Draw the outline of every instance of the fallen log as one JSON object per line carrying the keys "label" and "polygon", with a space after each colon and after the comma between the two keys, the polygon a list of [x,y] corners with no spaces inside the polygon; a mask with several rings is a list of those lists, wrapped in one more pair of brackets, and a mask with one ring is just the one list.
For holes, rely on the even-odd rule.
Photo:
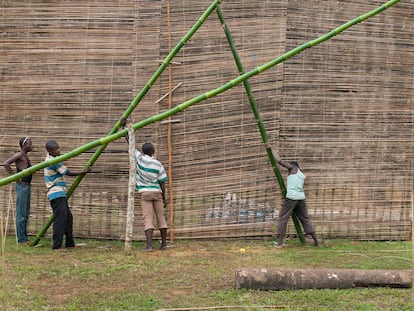
{"label": "fallen log", "polygon": [[267,290],[309,289],[341,289],[361,287],[380,287],[409,288],[412,284],[412,270],[366,270],[344,269],[282,269],[250,268],[248,269],[240,269],[236,270],[235,279],[237,288]]}

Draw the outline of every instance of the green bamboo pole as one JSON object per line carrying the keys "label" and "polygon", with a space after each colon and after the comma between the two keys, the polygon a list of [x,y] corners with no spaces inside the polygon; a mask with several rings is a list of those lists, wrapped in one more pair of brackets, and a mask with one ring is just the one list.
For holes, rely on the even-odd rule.
{"label": "green bamboo pole", "polygon": [[[362,15],[342,25],[328,33],[316,39],[310,41],[268,62],[263,65],[245,73],[217,88],[203,94],[197,96],[169,110],[136,123],[131,127],[136,130],[152,123],[157,122],[176,114],[199,102],[215,96],[237,85],[253,76],[271,68],[280,63],[298,54],[308,48],[321,43],[344,31],[352,26],[365,20],[383,11],[400,1],[398,0],[391,0],[376,9]],[[31,174],[50,165],[67,160],[81,154],[98,146],[108,144],[113,141],[125,136],[127,133],[127,129],[115,133],[91,142],[75,149],[68,153],[47,161],[35,165],[20,172],[2,179],[0,179],[0,186],[8,184]],[[118,120],[117,125],[119,129],[120,122]]]}
{"label": "green bamboo pole", "polygon": [[[268,141],[268,136],[263,122],[262,121],[255,99],[252,93],[250,85],[248,79],[243,81],[243,82],[250,104],[252,110],[259,128],[263,142],[266,147],[267,154],[280,187],[283,197],[286,197],[286,187],[279,169],[276,163],[272,150],[269,146]],[[239,72],[242,76],[245,72],[235,45],[230,31],[228,27],[221,9],[219,4],[216,9],[217,14],[220,21],[224,30],[226,37],[230,47]],[[292,213],[291,216],[298,235],[299,239],[302,244],[306,243],[301,227],[296,214]]]}
{"label": "green bamboo pole", "polygon": [[[211,3],[208,9],[204,12],[193,26],[183,37],[175,47],[170,52],[156,71],[137,95],[109,133],[108,135],[116,133],[121,124],[121,120],[129,117],[139,103],[159,77],[164,70],[168,67],[174,57],[185,44],[202,25],[221,0],[216,0]],[[85,169],[93,165],[107,146],[102,144],[95,152],[85,165]],[[35,246],[53,222],[53,215],[51,215],[46,224],[42,227],[40,231],[31,244]],[[79,175],[74,180],[67,192],[67,197],[69,198],[83,179],[84,175]]]}

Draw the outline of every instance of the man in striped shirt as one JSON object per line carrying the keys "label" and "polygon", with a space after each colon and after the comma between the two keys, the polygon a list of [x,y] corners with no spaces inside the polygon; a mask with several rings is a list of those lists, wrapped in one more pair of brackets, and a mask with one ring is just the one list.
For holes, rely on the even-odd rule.
{"label": "man in striped shirt", "polygon": [[145,143],[142,147],[142,153],[136,148],[136,187],[141,196],[141,205],[143,214],[145,235],[147,244],[146,251],[152,251],[152,236],[154,228],[153,221],[154,212],[156,217],[161,236],[161,249],[165,251],[166,247],[167,225],[164,213],[164,209],[166,201],[165,196],[165,181],[168,179],[163,165],[153,157],[155,150],[154,146],[150,143]]}
{"label": "man in striped shirt", "polygon": [[[91,171],[91,167],[87,171],[77,172],[69,171],[61,162],[50,165],[44,169],[44,178],[47,189],[47,197],[53,211],[54,220],[53,225],[53,250],[61,249],[63,241],[63,237],[66,236],[66,248],[71,248],[76,246],[73,238],[73,216],[69,208],[66,193],[66,186],[65,175],[72,176],[76,176],[85,174]],[[45,161],[50,161],[60,155],[60,149],[58,144],[53,140],[49,140],[46,144],[46,149],[48,153]]]}
{"label": "man in striped shirt", "polygon": [[[152,240],[154,228],[153,221],[154,213],[157,219],[157,224],[160,231],[161,239],[161,250],[166,250],[167,246],[166,242],[167,236],[167,231],[168,227],[164,213],[164,209],[166,205],[165,188],[165,181],[167,180],[167,176],[164,167],[158,160],[153,157],[155,153],[155,148],[152,143],[144,143],[142,146],[142,152],[135,148],[136,168],[136,188],[140,194],[140,198],[144,224],[144,230],[146,238],[146,247],[145,251],[149,252],[153,250],[152,244]],[[123,120],[121,124],[122,128],[125,128],[126,120]],[[126,140],[129,144],[129,139],[127,134]]]}

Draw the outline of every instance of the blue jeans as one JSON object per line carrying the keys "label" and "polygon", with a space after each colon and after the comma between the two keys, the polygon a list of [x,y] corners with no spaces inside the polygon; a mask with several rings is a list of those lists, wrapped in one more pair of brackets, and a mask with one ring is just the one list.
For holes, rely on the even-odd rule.
{"label": "blue jeans", "polygon": [[30,213],[30,208],[31,186],[27,183],[22,182],[20,183],[16,183],[16,227],[18,242],[23,243],[28,241],[27,229],[27,225]]}

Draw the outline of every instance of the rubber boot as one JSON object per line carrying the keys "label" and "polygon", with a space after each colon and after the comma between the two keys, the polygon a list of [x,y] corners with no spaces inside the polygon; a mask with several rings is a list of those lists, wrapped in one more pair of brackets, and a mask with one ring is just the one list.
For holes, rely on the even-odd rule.
{"label": "rubber boot", "polygon": [[147,251],[149,252],[153,250],[152,245],[152,239],[153,233],[153,229],[148,229],[145,231],[146,241],[146,246],[147,244],[145,251]]}
{"label": "rubber boot", "polygon": [[319,246],[319,242],[317,237],[316,234],[317,233],[311,233],[311,236],[314,242],[314,246],[318,247]]}
{"label": "rubber boot", "polygon": [[161,230],[160,228],[161,240],[161,244],[160,249],[162,250],[166,250],[167,248],[167,241],[166,243],[167,235],[167,228],[162,228]]}

